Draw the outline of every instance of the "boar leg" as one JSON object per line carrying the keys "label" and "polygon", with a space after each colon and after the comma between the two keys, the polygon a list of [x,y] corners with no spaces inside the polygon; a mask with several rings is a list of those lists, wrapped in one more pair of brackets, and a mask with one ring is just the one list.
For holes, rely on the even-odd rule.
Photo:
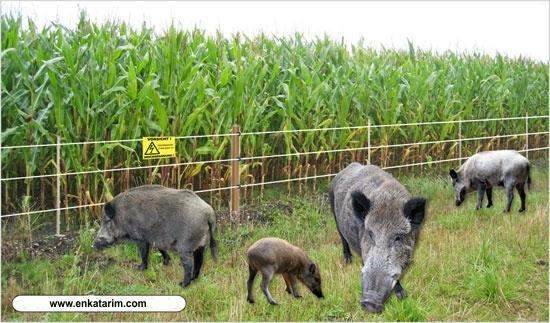
{"label": "boar leg", "polygon": [[524,188],[524,183],[520,183],[522,184],[516,184],[516,188],[520,197],[521,201],[521,206],[519,210],[520,213],[524,211],[525,211],[526,196]]}
{"label": "boar leg", "polygon": [[336,224],[337,230],[342,242],[343,247],[343,251],[345,263],[351,263],[352,256],[348,242],[346,241],[341,232],[338,226],[338,222],[336,216],[334,205],[334,194],[332,190],[329,190],[329,199],[331,210],[333,214]]}
{"label": "boar leg", "polygon": [[286,284],[286,292],[293,295],[296,298],[302,297],[301,296],[298,291],[297,283],[297,279],[296,278],[293,274],[286,273],[282,275],[284,279]]}
{"label": "boar leg", "polygon": [[478,210],[482,208],[483,197],[484,197],[486,190],[486,184],[484,183],[479,183],[478,186],[478,199],[476,207],[476,210]]}
{"label": "boar leg", "polygon": [[193,268],[193,279],[197,279],[200,273],[203,264],[204,256],[204,246],[200,247],[193,252],[194,261]]}
{"label": "boar leg", "polygon": [[492,188],[491,186],[487,186],[486,191],[486,193],[488,201],[487,208],[489,208],[493,206],[492,192]]}
{"label": "boar leg", "polygon": [[405,298],[406,298],[407,294],[404,288],[401,286],[400,281],[397,281],[396,286],[395,284],[394,291],[395,293],[397,298],[401,300]]}
{"label": "boar leg", "polygon": [[352,256],[348,242],[345,240],[341,233],[340,234],[339,232],[343,247],[343,251],[345,263],[349,264],[352,260]]}
{"label": "boar leg", "polygon": [[292,293],[295,298],[300,298],[301,296],[298,291],[298,287],[297,280],[296,276],[292,274],[289,275],[290,280],[290,284],[292,289]]}
{"label": "boar leg", "polygon": [[268,300],[270,304],[275,305],[277,305],[277,303],[273,298],[269,290],[269,285],[274,275],[274,270],[270,268],[264,268],[262,271],[262,278],[261,287],[264,294]]}
{"label": "boar leg", "polygon": [[193,278],[193,259],[192,252],[191,252],[184,251],[180,253],[181,255],[182,266],[184,271],[184,275],[183,280],[180,284],[183,288],[184,287],[188,286],[191,282]]}
{"label": "boar leg", "polygon": [[166,250],[159,249],[160,252],[163,258],[163,265],[169,265],[169,263],[171,259],[169,255]]}
{"label": "boar leg", "polygon": [[250,303],[254,303],[253,288],[254,279],[255,279],[257,272],[257,270],[253,269],[249,264],[249,277],[247,283],[247,292],[248,290],[247,301]]}
{"label": "boar leg", "polygon": [[506,185],[507,200],[507,204],[505,209],[504,212],[507,213],[509,212],[513,201],[514,195],[513,191],[514,185]]}
{"label": "boar leg", "polygon": [[142,262],[137,268],[142,271],[148,268],[148,260],[149,256],[150,244],[149,243],[145,241],[139,240],[140,241],[136,241],[138,246]]}
{"label": "boar leg", "polygon": [[285,290],[288,294],[292,294],[292,288],[290,280],[289,274],[286,273],[281,275],[283,276],[286,285],[286,289]]}

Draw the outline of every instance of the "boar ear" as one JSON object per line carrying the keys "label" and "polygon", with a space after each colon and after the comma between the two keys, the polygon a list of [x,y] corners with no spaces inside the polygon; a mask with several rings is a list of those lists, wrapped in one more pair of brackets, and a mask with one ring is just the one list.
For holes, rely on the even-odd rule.
{"label": "boar ear", "polygon": [[311,274],[315,274],[316,270],[316,266],[315,263],[312,262],[309,266],[309,271]]}
{"label": "boar ear", "polygon": [[450,177],[453,179],[457,179],[458,177],[458,175],[454,169],[451,169],[449,172]]}
{"label": "boar ear", "polygon": [[371,203],[370,201],[364,194],[359,191],[354,191],[351,193],[352,205],[355,217],[359,220],[363,222],[366,216],[370,209]]}
{"label": "boar ear", "polygon": [[425,213],[426,199],[421,197],[416,197],[411,199],[405,204],[404,209],[404,213],[407,218],[411,224],[413,230],[418,231],[423,221]]}
{"label": "boar ear", "polygon": [[104,207],[105,214],[111,219],[113,219],[115,216],[116,212],[114,206],[109,202],[107,202]]}

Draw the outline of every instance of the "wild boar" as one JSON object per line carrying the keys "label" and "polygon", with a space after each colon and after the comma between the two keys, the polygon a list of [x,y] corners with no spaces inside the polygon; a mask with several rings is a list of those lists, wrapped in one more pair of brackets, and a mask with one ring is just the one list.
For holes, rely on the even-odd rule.
{"label": "wild boar", "polygon": [[400,300],[407,294],[399,282],[412,260],[414,247],[425,215],[426,199],[419,197],[412,198],[406,188],[390,175],[378,167],[371,165],[364,166],[358,163],[352,163],[334,177],[329,190],[329,198],[332,211],[336,221],[336,227],[342,242],[345,263],[350,263],[352,258],[351,249],[361,256],[363,266],[361,271],[362,295],[360,303],[368,312],[381,312],[388,297],[393,289]]}
{"label": "wild boar", "polygon": [[301,281],[313,294],[320,298],[323,297],[321,286],[321,278],[319,268],[308,256],[303,250],[291,244],[284,240],[276,238],[263,238],[254,243],[247,251],[247,258],[249,269],[249,277],[247,283],[248,296],[246,300],[250,303],[254,303],[254,298],[252,289],[254,280],[258,271],[262,273],[261,289],[271,305],[277,305],[269,290],[269,285],[275,274],[282,274],[286,284],[286,291],[291,294],[296,298],[301,297],[298,290],[297,280]]}
{"label": "wild boar", "polygon": [[459,207],[465,199],[466,194],[474,191],[478,191],[478,197],[476,209],[482,208],[483,197],[486,193],[488,201],[487,207],[489,208],[493,205],[492,192],[493,186],[504,186],[507,196],[507,202],[504,212],[509,212],[511,207],[514,196],[513,189],[516,188],[519,194],[521,201],[521,205],[519,212],[525,211],[526,203],[525,183],[529,188],[531,183],[530,166],[528,159],[524,157],[516,151],[512,150],[501,150],[497,151],[489,151],[477,153],[467,159],[465,163],[460,167],[458,171],[451,169],[449,173],[452,180],[452,184],[455,192],[455,205]]}
{"label": "wild boar", "polygon": [[[205,246],[209,243],[213,258],[216,259],[217,253],[217,244],[214,236],[215,230],[215,215],[212,207],[190,190],[178,190],[156,185],[146,185],[131,189],[119,194],[111,201],[104,205],[102,225],[93,243],[94,248],[101,249],[113,244],[120,239],[129,239],[137,242],[141,256],[143,269],[147,267],[149,248],[154,247],[160,249],[162,253],[166,254],[166,250],[175,250],[180,255],[184,272],[184,278],[180,284],[184,287],[188,285],[199,276],[202,265]],[[163,260],[167,261],[166,255]]]}

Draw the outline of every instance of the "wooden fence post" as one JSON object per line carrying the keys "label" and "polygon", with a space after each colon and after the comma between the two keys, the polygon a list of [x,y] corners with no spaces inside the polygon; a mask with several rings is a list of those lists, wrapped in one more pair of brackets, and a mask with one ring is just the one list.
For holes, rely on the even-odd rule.
{"label": "wooden fence post", "polygon": [[232,129],[231,150],[231,188],[231,195],[230,212],[232,217],[236,217],[239,216],[240,190],[240,125],[234,125]]}

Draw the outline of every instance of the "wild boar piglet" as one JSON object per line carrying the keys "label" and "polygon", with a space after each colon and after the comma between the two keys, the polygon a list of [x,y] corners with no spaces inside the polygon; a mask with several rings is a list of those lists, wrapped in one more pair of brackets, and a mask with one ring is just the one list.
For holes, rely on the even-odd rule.
{"label": "wild boar piglet", "polygon": [[263,238],[254,243],[247,251],[247,258],[249,269],[249,277],[247,283],[248,294],[247,299],[249,303],[254,303],[254,298],[252,289],[254,280],[259,270],[262,274],[261,288],[269,303],[273,305],[277,305],[269,290],[269,285],[275,274],[281,274],[285,280],[287,292],[297,298],[301,297],[298,291],[297,281],[301,281],[313,294],[320,298],[323,297],[321,286],[321,278],[319,268],[308,256],[303,250],[291,244],[284,240],[276,238]]}

